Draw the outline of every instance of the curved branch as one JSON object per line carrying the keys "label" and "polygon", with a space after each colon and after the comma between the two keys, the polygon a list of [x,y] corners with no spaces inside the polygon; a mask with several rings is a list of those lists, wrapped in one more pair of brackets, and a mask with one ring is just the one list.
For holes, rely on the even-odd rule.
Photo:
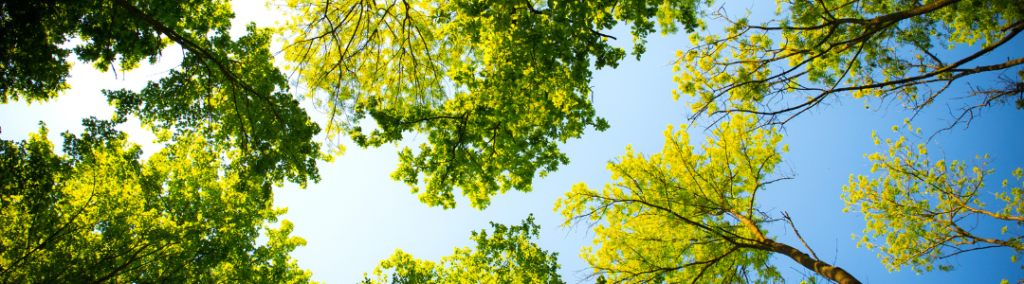
{"label": "curved branch", "polygon": [[181,35],[145,13],[141,10],[125,0],[111,0],[116,4],[149,24],[159,32],[164,34],[190,51],[200,55],[217,66],[221,73],[231,82],[265,101],[272,106],[271,110],[278,121],[284,122],[278,113],[279,107],[271,100],[262,95],[247,84],[240,81],[230,69],[219,60],[213,56],[211,52],[185,37]]}

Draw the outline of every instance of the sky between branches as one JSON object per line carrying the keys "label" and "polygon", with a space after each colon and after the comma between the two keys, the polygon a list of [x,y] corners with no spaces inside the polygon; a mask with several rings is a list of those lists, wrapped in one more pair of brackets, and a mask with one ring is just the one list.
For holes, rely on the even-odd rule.
{"label": "sky between branches", "polygon": [[[364,150],[345,140],[348,152],[331,163],[319,162],[323,181],[304,190],[290,184],[275,190],[275,206],[290,208],[284,218],[295,223],[294,235],[305,238],[309,243],[292,254],[302,268],[313,270],[313,280],[329,283],[355,283],[398,248],[424,260],[436,260],[451,253],[453,247],[471,246],[470,231],[488,228],[488,221],[515,225],[532,212],[542,228],[538,243],[543,249],[559,253],[564,281],[574,284],[590,271],[578,256],[581,246],[590,245],[593,235],[586,227],[560,228],[563,218],[551,210],[553,202],[574,184],[582,181],[598,187],[610,180],[605,164],[623,153],[627,144],[648,155],[661,150],[665,126],[687,123],[689,108],[682,102],[672,102],[672,63],[676,50],[689,48],[685,34],[665,37],[652,36],[641,62],[626,58],[618,69],[597,70],[592,81],[593,96],[598,115],[607,118],[612,127],[605,132],[589,131],[581,139],[571,140],[561,147],[572,162],[545,178],[535,180],[533,193],[512,192],[496,197],[486,211],[473,210],[465,198],[457,196],[458,208],[446,211],[421,204],[405,185],[388,178],[397,163],[397,150],[408,145],[418,145],[424,137],[417,137],[398,145]],[[850,174],[868,174],[871,163],[861,155],[885,150],[871,142],[871,130],[877,130],[882,138],[897,138],[888,128],[900,124],[910,114],[895,103],[864,109],[864,101],[843,97],[793,120],[785,129],[783,142],[790,150],[780,168],[795,174],[796,179],[777,183],[758,195],[763,210],[777,217],[787,210],[806,241],[824,261],[833,262],[866,283],[928,282],[933,283],[997,283],[1001,279],[1024,279],[1020,264],[1009,263],[1010,249],[999,248],[969,253],[949,259],[957,270],[917,275],[909,269],[890,274],[873,251],[857,247],[850,234],[860,234],[865,225],[862,214],[842,213],[843,201],[839,198]],[[0,105],[0,139],[21,140],[38,129],[38,121],[45,121],[53,133],[68,131],[79,134],[81,119],[90,116],[107,119],[113,114],[100,89],[141,89],[147,81],[160,78],[180,61],[182,49],[175,44],[164,51],[160,63],[123,74],[103,73],[77,62],[68,82],[73,88],[54,101],[27,106],[23,103]],[[994,157],[992,190],[1016,168],[1024,166],[1023,133],[1019,128],[1024,112],[1005,105],[983,112],[966,131],[962,127],[937,135],[934,141],[948,159],[968,160],[987,153]],[[243,35],[245,24],[254,20],[260,28],[285,20],[276,12],[268,11],[261,1],[235,1],[234,36]],[[914,125],[930,132],[946,126],[950,117],[946,104],[954,108],[964,103],[955,99],[963,93],[953,90],[915,119]],[[138,120],[131,119],[119,128],[129,133],[131,141],[142,145],[146,154],[158,151],[151,134],[139,127]],[[798,282],[802,274],[812,274],[785,257],[773,258],[788,280]],[[776,9],[773,2],[746,1],[726,8],[739,12],[770,13]],[[786,243],[799,244],[791,230],[780,222],[769,227],[770,232]],[[607,33],[618,38],[616,45],[629,49],[628,30],[620,27]],[[302,104],[321,125],[327,120],[306,101]],[[703,141],[702,127],[691,127],[692,141]],[[987,58],[1006,58],[1008,54],[990,54]],[[1011,46],[1024,47],[1024,41],[1016,39]],[[970,84],[986,84],[980,78]],[[982,226],[978,230],[999,230]]]}

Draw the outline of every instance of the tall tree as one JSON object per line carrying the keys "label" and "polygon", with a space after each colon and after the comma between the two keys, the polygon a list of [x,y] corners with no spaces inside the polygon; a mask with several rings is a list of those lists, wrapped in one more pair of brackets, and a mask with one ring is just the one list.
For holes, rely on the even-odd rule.
{"label": "tall tree", "polygon": [[[980,109],[1002,104],[1015,104],[1018,109],[1024,107],[1024,58],[1007,57],[994,63],[981,61],[982,56],[1009,51],[1012,57],[1013,41],[1024,28],[1024,11],[1018,1],[936,0],[932,1],[781,1],[775,17],[762,24],[753,24],[749,16],[734,18],[721,11],[712,14],[713,19],[726,22],[725,34],[697,33],[690,36],[694,48],[677,52],[675,100],[681,95],[693,96],[691,121],[705,116],[713,118],[711,128],[718,128],[733,122],[736,113],[756,115],[761,126],[784,124],[804,112],[846,94],[858,99],[901,103],[916,115],[937,100],[949,89],[968,78],[999,77],[991,86],[966,83],[972,102],[964,106],[946,130],[960,123],[970,123]],[[992,172],[984,169],[984,160],[974,169],[966,170],[964,161],[930,161],[924,142],[914,149],[902,138],[896,142],[886,141],[891,147],[888,155],[874,154],[869,158],[876,163],[872,171],[882,170],[880,177],[852,176],[843,198],[847,200],[847,208],[864,212],[868,225],[860,244],[881,250],[883,262],[892,270],[908,266],[919,272],[933,270],[937,261],[965,252],[989,248],[1009,248],[1015,251],[1014,262],[1021,252],[1021,237],[1006,229],[1001,232],[971,229],[983,222],[1020,226],[1019,189],[995,193],[1003,208],[994,210],[980,199],[978,191],[984,184],[984,177]],[[939,263],[938,269],[951,270],[952,265]]]}
{"label": "tall tree", "polygon": [[787,244],[775,241],[766,230],[766,225],[783,218],[772,218],[761,210],[755,196],[769,184],[787,177],[775,173],[775,165],[782,160],[777,145],[782,137],[773,130],[757,128],[758,122],[752,115],[737,114],[718,124],[698,153],[691,144],[685,128],[674,132],[671,126],[665,131],[666,143],[661,153],[645,157],[629,148],[620,161],[608,164],[615,182],[598,191],[581,182],[555,204],[570,226],[574,220],[592,223],[595,236],[595,246],[583,248],[581,254],[596,273],[609,283],[634,282],[703,283],[769,283],[783,280],[778,270],[769,260],[774,253],[787,257],[819,275],[839,283],[861,283],[844,270],[820,260],[808,246],[810,254]]}
{"label": "tall tree", "polygon": [[379,266],[373,271],[374,280],[364,275],[364,283],[437,283],[533,283],[564,284],[557,272],[557,253],[548,253],[530,241],[539,235],[540,226],[533,223],[532,213],[521,225],[506,226],[492,222],[493,231],[490,236],[485,229],[478,233],[474,231],[471,238],[476,242],[475,250],[468,248],[456,248],[452,255],[445,257],[438,263],[416,259],[399,249],[388,259],[381,261]]}
{"label": "tall tree", "polygon": [[[284,31],[288,39],[285,55],[310,96],[332,116],[326,132],[331,136],[348,135],[361,147],[376,147],[402,140],[406,132],[425,133],[427,141],[416,150],[405,148],[399,152],[400,165],[391,178],[407,183],[422,202],[432,206],[455,207],[453,189],[459,187],[477,209],[487,208],[491,196],[513,189],[529,192],[535,175],[544,176],[570,160],[558,150],[558,144],[580,136],[589,125],[600,131],[609,125],[594,112],[590,87],[592,68],[615,67],[626,54],[606,41],[615,38],[602,32],[622,22],[630,26],[635,43],[633,52],[638,59],[645,50],[646,36],[655,31],[656,20],[665,34],[675,32],[680,26],[690,32],[696,25],[696,12],[701,1],[649,1],[645,0],[559,1],[464,0],[378,1],[348,0],[340,1],[288,0],[288,8],[294,15]],[[369,116],[376,122],[376,128],[364,130],[361,120]],[[422,176],[426,186],[418,185]]]}
{"label": "tall tree", "polygon": [[[288,236],[293,226],[285,219],[279,230],[264,225],[275,221],[286,209],[274,209],[263,192],[250,189],[255,182],[239,168],[222,160],[220,146],[197,135],[183,136],[146,160],[140,159],[140,148],[127,142],[127,135],[113,129],[114,123],[93,119],[85,119],[86,130],[81,137],[64,133],[64,157],[54,154],[44,126],[26,142],[1,141],[0,146],[0,221],[0,283],[144,283],[155,282],[200,283],[225,281],[263,283],[309,283],[310,272],[300,269],[288,255],[294,248],[306,244],[301,238]],[[269,239],[266,245],[255,245],[262,225]]]}
{"label": "tall tree", "polygon": [[[615,182],[595,191],[581,182],[555,204],[566,219],[565,225],[590,221],[596,234],[595,247],[585,247],[582,252],[585,259],[601,277],[599,282],[669,282],[762,283],[783,280],[768,258],[772,254],[784,255],[821,276],[839,283],[859,283],[855,276],[820,260],[803,239],[784,210],[779,219],[759,210],[756,194],[770,184],[788,178],[774,173],[775,165],[782,160],[776,146],[782,136],[760,127],[753,114],[735,114],[719,123],[698,154],[690,144],[685,128],[674,132],[671,127],[665,133],[667,141],[661,153],[645,157],[628,149],[622,160],[608,164]],[[1024,213],[1024,185],[1010,187],[1010,180],[1002,180],[1002,191],[984,190],[995,170],[986,168],[989,157],[979,158],[973,166],[964,161],[931,160],[925,142],[914,145],[901,135],[898,140],[884,139],[888,151],[867,156],[874,162],[872,172],[881,171],[879,176],[852,175],[842,197],[848,206],[844,211],[857,210],[864,214],[867,225],[858,245],[879,250],[883,263],[892,271],[908,266],[919,273],[935,270],[955,270],[954,264],[939,262],[963,253],[986,249],[1011,249],[1016,253],[1007,260],[1017,262],[1024,251],[1024,239],[1019,231]],[[765,232],[765,225],[777,221],[787,221],[807,252],[776,241]],[[1024,170],[1018,168],[1011,173],[1018,183],[1024,175]],[[995,195],[993,202],[986,202],[982,193]],[[908,123],[905,130],[920,132]],[[874,133],[875,144],[884,143]]]}
{"label": "tall tree", "polygon": [[[1001,81],[982,85],[969,84],[972,102],[964,106],[950,126],[969,121],[983,108],[1003,104],[1016,104],[1017,108],[1024,108],[1024,59],[1011,51],[1020,47],[1010,43],[1024,28],[1024,4],[1010,0],[952,0],[918,1],[902,0],[874,1],[793,0],[780,2],[775,17],[762,24],[751,23],[750,17],[730,18],[724,13],[713,13],[714,19],[726,21],[725,34],[695,34],[691,36],[692,49],[677,52],[678,88],[673,94],[695,96],[697,101],[691,104],[694,119],[705,114],[721,117],[730,112],[751,112],[763,117],[766,124],[781,124],[804,112],[844,94],[860,99],[898,102],[916,112],[931,104],[951,87],[986,74],[1000,74]],[[1008,57],[992,64],[979,62],[981,57],[998,52],[1010,52]]]}

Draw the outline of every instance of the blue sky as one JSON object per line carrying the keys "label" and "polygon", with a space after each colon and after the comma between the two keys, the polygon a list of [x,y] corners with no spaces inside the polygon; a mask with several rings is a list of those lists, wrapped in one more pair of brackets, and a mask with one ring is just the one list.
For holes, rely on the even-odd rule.
{"label": "blue sky", "polygon": [[[640,63],[629,57],[616,69],[597,70],[593,79],[594,101],[598,115],[607,119],[612,127],[604,132],[589,131],[580,139],[570,140],[560,148],[572,161],[544,179],[536,179],[532,193],[510,192],[493,198],[492,205],[483,212],[471,208],[467,199],[457,196],[459,207],[449,211],[420,204],[408,187],[389,178],[397,163],[397,152],[401,147],[418,145],[423,139],[411,134],[403,144],[364,150],[343,139],[349,151],[331,163],[319,163],[322,181],[303,190],[292,184],[275,190],[276,206],[290,208],[285,218],[295,223],[294,235],[305,238],[309,243],[292,254],[303,268],[312,270],[314,280],[330,283],[355,283],[398,248],[422,259],[437,261],[456,247],[471,246],[470,231],[490,228],[488,221],[515,225],[532,213],[543,228],[537,243],[544,249],[558,253],[565,282],[578,283],[589,270],[578,254],[582,246],[591,245],[593,234],[586,227],[562,228],[563,217],[552,210],[554,201],[580,181],[598,187],[609,181],[607,162],[624,153],[627,145],[647,155],[661,150],[666,126],[684,124],[690,112],[683,99],[672,102],[672,63],[676,50],[689,48],[686,36],[653,36],[649,38],[648,50]],[[934,272],[918,275],[909,269],[890,273],[871,250],[857,247],[850,234],[859,234],[864,227],[863,215],[843,212],[842,189],[851,174],[868,174],[871,163],[862,155],[886,150],[872,143],[870,131],[875,130],[883,137],[899,137],[888,129],[910,115],[897,104],[881,105],[871,100],[872,109],[864,109],[865,102],[844,96],[795,119],[783,130],[784,140],[790,150],[779,169],[789,169],[797,178],[772,185],[757,198],[761,210],[780,217],[780,211],[788,211],[806,241],[821,258],[832,261],[866,283],[928,282],[935,283],[998,283],[999,279],[1022,280],[1021,263],[1010,263],[1010,249],[992,249],[963,254],[948,260],[958,268],[952,272]],[[23,103],[0,105],[0,139],[20,141],[36,130],[38,121],[45,121],[51,130],[51,140],[60,143],[55,134],[66,130],[81,132],[80,119],[90,116],[109,118],[114,110],[107,105],[100,89],[141,89],[148,80],[158,79],[180,60],[181,48],[170,46],[159,63],[124,74],[100,73],[86,64],[76,64],[69,82],[73,89],[54,101],[27,106]],[[1000,191],[999,184],[1015,168],[1024,166],[1024,131],[1019,131],[1024,113],[1008,105],[985,111],[965,131],[962,126],[936,136],[934,145],[941,148],[947,159],[965,160],[988,153],[995,159],[989,167],[996,170],[986,191]],[[946,104],[956,107],[972,100],[961,98],[966,81],[916,118],[913,124],[928,133],[946,125],[949,115]],[[261,1],[235,1],[236,18],[234,34],[244,33],[244,23],[255,20],[261,28],[283,19],[266,10]],[[148,154],[156,151],[152,135],[139,127],[136,119],[121,126]],[[801,273],[811,274],[789,259],[776,256],[773,261],[790,281],[799,282]],[[768,226],[769,235],[798,248],[800,243],[789,228],[779,223]],[[995,60],[1018,55],[1023,42],[1019,39],[1000,52],[980,60]],[[609,31],[624,48],[631,45],[627,29]],[[743,4],[755,13],[775,10],[774,3]],[[302,104],[321,125],[327,120],[306,101]],[[998,228],[987,225],[975,229],[988,236],[999,236]],[[703,141],[702,126],[690,129],[692,141]],[[992,82],[992,76],[969,79],[975,86]]]}

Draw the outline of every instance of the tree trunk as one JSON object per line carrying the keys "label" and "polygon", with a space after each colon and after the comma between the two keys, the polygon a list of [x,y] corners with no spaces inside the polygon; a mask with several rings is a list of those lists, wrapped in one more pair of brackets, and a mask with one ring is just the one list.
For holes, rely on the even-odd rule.
{"label": "tree trunk", "polygon": [[805,267],[812,270],[818,274],[841,284],[860,284],[861,282],[841,268],[832,266],[824,262],[817,260],[802,252],[786,244],[775,242],[771,240],[764,240],[765,244],[773,251],[788,256]]}

